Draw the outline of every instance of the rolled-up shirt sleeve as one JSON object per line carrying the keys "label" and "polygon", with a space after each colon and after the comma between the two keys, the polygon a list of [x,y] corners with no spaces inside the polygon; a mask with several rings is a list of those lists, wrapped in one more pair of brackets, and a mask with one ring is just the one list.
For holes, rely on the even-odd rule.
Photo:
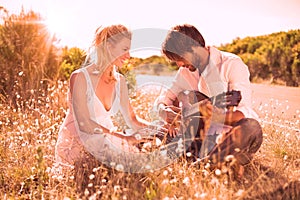
{"label": "rolled-up shirt sleeve", "polygon": [[231,60],[228,67],[228,74],[229,80],[228,84],[229,90],[236,90],[241,91],[241,94],[242,98],[239,104],[236,108],[236,110],[238,110],[243,113],[246,118],[253,118],[258,119],[258,115],[256,114],[252,108],[252,91],[250,81],[250,74],[247,66],[243,62],[240,58],[236,58]]}

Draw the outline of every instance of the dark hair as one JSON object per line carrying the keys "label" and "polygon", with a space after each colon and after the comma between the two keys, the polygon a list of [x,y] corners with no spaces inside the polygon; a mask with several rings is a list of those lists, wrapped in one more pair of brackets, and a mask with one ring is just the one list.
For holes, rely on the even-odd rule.
{"label": "dark hair", "polygon": [[183,54],[187,52],[192,52],[192,47],[198,46],[205,47],[205,41],[203,37],[199,31],[193,26],[188,24],[183,24],[185,25],[178,25],[172,28],[168,34],[163,44],[162,45],[162,52],[168,59],[177,61],[178,60],[182,60],[183,58]]}

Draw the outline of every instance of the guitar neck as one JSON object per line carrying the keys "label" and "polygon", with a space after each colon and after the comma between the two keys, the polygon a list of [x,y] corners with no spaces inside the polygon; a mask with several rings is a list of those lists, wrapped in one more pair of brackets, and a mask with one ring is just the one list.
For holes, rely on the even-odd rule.
{"label": "guitar neck", "polygon": [[[240,91],[232,90],[234,91],[225,92],[213,97],[209,98],[208,98],[214,106],[222,108],[228,108],[236,106],[238,106],[239,103],[241,99],[241,93]],[[202,102],[204,100],[197,102],[186,108],[182,112],[183,117],[187,117],[197,113],[199,113],[199,106]]]}

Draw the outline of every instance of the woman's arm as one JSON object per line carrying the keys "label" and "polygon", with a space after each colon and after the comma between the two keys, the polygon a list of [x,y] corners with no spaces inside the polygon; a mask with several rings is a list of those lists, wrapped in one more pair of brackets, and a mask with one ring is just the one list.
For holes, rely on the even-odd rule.
{"label": "woman's arm", "polygon": [[85,77],[83,73],[79,72],[78,73],[72,74],[70,80],[70,90],[72,98],[72,103],[74,114],[74,116],[77,122],[79,130],[87,133],[91,134],[95,133],[95,130],[103,130],[103,132],[109,132],[109,130],[92,120],[91,121],[90,114],[88,109],[87,94],[87,85]]}
{"label": "woman's arm", "polygon": [[72,103],[74,114],[74,116],[77,121],[78,126],[79,130],[89,134],[108,134],[124,139],[131,144],[134,145],[140,142],[141,141],[137,140],[134,136],[125,136],[120,133],[111,131],[92,120],[91,121],[90,114],[88,109],[87,94],[87,86],[85,77],[83,73],[75,73],[77,74],[72,74],[72,75],[70,79],[70,89],[72,97]]}

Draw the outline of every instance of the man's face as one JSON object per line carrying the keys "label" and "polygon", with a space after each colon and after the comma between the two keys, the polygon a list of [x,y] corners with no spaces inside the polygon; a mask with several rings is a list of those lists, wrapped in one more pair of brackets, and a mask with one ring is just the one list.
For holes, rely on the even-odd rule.
{"label": "man's face", "polygon": [[192,52],[187,52],[185,53],[181,56],[183,59],[175,61],[178,67],[183,67],[187,68],[191,71],[194,72],[197,68],[199,71],[200,74],[204,69],[207,63],[206,64],[207,58],[207,51],[205,54],[205,50],[206,51],[204,47],[192,47]]}
{"label": "man's face", "polygon": [[187,68],[191,71],[193,72],[196,71],[196,70],[199,66],[200,65],[200,61],[196,53],[194,51],[192,52],[187,52],[182,55],[183,59],[176,61],[177,66],[179,67],[183,67]]}

